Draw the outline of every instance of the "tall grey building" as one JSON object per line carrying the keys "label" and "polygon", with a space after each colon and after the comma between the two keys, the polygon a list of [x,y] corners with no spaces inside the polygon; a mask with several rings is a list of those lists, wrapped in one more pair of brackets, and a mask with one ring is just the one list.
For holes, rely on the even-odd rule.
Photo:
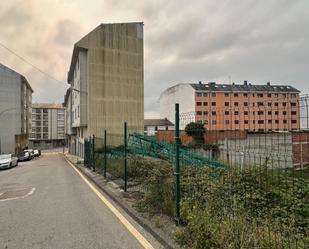
{"label": "tall grey building", "polygon": [[31,147],[40,148],[40,149],[57,147],[64,145],[65,135],[65,109],[62,104],[54,103],[34,103],[32,106],[32,130],[31,135],[29,139],[29,143]]}
{"label": "tall grey building", "polygon": [[0,153],[17,153],[19,152],[28,145],[28,139],[31,126],[31,113],[32,95],[33,91],[27,80],[24,76],[5,66],[0,63]]}
{"label": "tall grey building", "polygon": [[71,127],[71,134],[68,138],[70,148],[74,148],[72,152],[82,156],[83,150],[84,138],[92,135],[103,137],[105,129],[109,133],[118,134],[122,133],[125,120],[132,131],[143,132],[144,109],[144,94],[143,23],[137,22],[135,23],[121,23],[101,24],[77,42],[74,46],[71,62],[68,74],[68,81],[70,88],[65,97],[65,104],[70,113],[67,117],[70,122],[66,127]]}

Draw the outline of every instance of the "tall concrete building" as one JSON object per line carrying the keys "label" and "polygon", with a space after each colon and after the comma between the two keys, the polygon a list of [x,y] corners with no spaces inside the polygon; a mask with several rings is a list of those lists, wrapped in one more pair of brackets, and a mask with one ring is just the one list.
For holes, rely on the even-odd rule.
{"label": "tall concrete building", "polygon": [[24,76],[5,66],[0,63],[0,153],[17,153],[19,152],[28,145],[28,139],[31,128],[31,113],[32,95],[33,91],[27,80]]}
{"label": "tall concrete building", "polygon": [[72,127],[72,134],[69,138],[70,147],[74,146],[76,154],[82,155],[83,150],[84,138],[91,135],[103,137],[105,130],[114,134],[119,134],[123,132],[123,125],[126,120],[131,131],[143,132],[144,102],[143,38],[143,23],[124,23],[102,24],[89,33],[75,44],[68,74],[68,83],[72,86],[68,93],[70,101],[69,105],[70,113],[68,117],[71,123],[67,125]]}
{"label": "tall concrete building", "polygon": [[31,147],[43,149],[63,146],[65,142],[65,109],[63,105],[58,103],[34,103],[32,106],[32,131],[29,140],[29,144]]}
{"label": "tall concrete building", "polygon": [[261,131],[296,130],[300,129],[300,119],[299,96],[300,91],[293,87],[288,85],[272,85],[269,83],[262,85],[254,85],[245,81],[243,84],[219,84],[212,82],[205,84],[201,82],[194,84],[179,84],[169,88],[163,92],[160,97],[160,114],[162,118],[167,118],[173,122],[175,119],[175,110],[174,104],[179,102],[181,115],[180,121],[182,130],[188,122],[201,122],[207,130],[234,130]]}

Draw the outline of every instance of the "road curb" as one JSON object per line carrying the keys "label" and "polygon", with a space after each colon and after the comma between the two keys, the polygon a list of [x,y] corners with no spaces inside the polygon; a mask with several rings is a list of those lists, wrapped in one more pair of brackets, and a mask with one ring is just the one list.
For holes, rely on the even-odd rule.
{"label": "road curb", "polygon": [[[63,157],[74,165],[78,171],[82,174],[97,187],[113,201],[136,222],[142,227],[158,241],[164,248],[168,249],[179,248],[174,245],[160,234],[156,230],[156,229],[152,227],[150,222],[146,223],[146,219],[139,217],[138,212],[128,205],[125,201],[121,199],[120,192],[118,196],[110,190],[107,189],[113,187],[107,186],[108,182],[104,177],[97,173],[91,171],[84,166],[75,163],[67,157],[69,156],[63,155]],[[115,189],[114,189],[116,191],[120,191]]]}

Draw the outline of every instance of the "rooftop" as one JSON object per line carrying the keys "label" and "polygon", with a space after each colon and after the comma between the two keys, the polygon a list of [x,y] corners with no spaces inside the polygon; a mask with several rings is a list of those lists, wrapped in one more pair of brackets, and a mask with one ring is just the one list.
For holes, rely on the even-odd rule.
{"label": "rooftop", "polygon": [[243,84],[217,84],[216,82],[202,83],[202,82],[190,84],[195,90],[208,91],[229,91],[233,92],[233,91],[237,92],[242,91],[246,92],[250,91],[259,92],[257,91],[264,92],[290,92],[299,93],[301,92],[297,89],[289,85],[271,85],[269,81],[265,84],[253,84],[249,83],[245,80]]}
{"label": "rooftop", "polygon": [[33,103],[32,106],[32,108],[50,109],[59,109],[64,108],[63,105],[64,104],[58,103]]}
{"label": "rooftop", "polygon": [[173,126],[174,124],[166,118],[164,119],[145,119],[144,122],[144,126]]}

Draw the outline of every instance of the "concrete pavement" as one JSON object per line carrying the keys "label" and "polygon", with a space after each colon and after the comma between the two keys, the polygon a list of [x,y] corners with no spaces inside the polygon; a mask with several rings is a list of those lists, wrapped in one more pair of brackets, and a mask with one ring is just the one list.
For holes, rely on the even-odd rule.
{"label": "concrete pavement", "polygon": [[[75,248],[79,249],[94,248],[121,248],[132,249],[145,248],[128,229],[111,210],[85,182],[79,175],[65,160],[61,154],[47,154],[28,162],[22,163],[17,167],[9,170],[0,171],[0,248],[13,248],[24,249],[49,248],[58,249]],[[155,239],[103,194],[99,193],[105,197],[130,225],[139,232],[143,239],[151,244],[153,248],[162,248]]]}

